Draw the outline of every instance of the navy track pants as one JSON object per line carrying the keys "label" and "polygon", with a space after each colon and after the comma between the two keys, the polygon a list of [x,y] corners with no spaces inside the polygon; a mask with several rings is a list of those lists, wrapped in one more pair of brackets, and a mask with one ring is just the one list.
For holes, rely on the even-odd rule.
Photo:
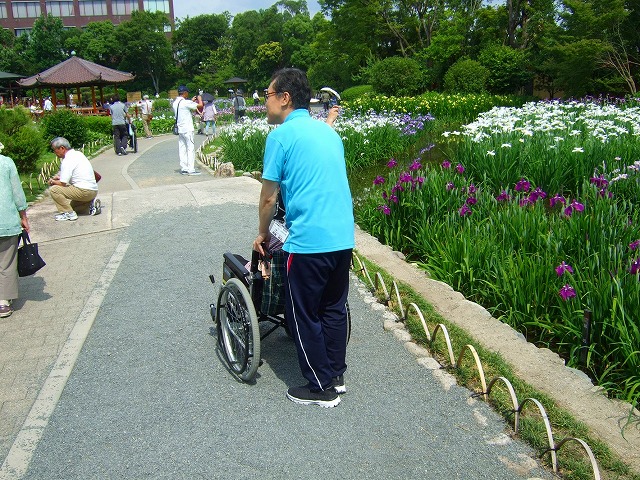
{"label": "navy track pants", "polygon": [[325,390],[332,387],[332,378],[343,374],[346,369],[347,317],[347,300],[349,285],[349,272],[352,255],[352,249],[333,252],[313,254],[286,253],[286,280],[285,285],[287,322],[296,345],[302,375],[312,384],[312,389]]}

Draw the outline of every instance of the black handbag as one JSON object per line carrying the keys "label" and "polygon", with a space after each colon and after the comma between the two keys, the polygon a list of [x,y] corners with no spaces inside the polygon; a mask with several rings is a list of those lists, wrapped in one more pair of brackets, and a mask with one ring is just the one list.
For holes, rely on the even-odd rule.
{"label": "black handbag", "polygon": [[21,235],[22,245],[18,249],[18,273],[20,277],[23,277],[35,274],[39,270],[47,264],[45,262],[40,256],[38,252],[38,247],[37,243],[32,243],[28,234],[24,229]]}

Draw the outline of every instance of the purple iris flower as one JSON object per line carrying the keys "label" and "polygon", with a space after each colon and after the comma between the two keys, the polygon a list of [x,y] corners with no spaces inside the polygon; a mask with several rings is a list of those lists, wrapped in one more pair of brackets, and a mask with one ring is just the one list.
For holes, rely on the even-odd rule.
{"label": "purple iris flower", "polygon": [[412,175],[408,172],[402,172],[399,177],[399,179],[398,181],[402,183],[410,183],[412,180]]}
{"label": "purple iris flower", "polygon": [[389,199],[392,202],[397,204],[398,202],[398,197],[394,194],[392,194]]}
{"label": "purple iris flower", "polygon": [[573,200],[569,206],[567,206],[564,210],[564,214],[567,216],[571,216],[575,210],[576,212],[580,212],[584,211],[584,205],[578,202],[576,201],[578,200]]}
{"label": "purple iris flower", "polygon": [[605,175],[601,175],[599,176],[590,178],[590,183],[594,184],[596,186],[601,189],[607,186],[609,182],[608,181],[604,176]]}
{"label": "purple iris flower", "polygon": [[424,177],[419,176],[414,179],[414,183],[421,185],[424,183]]}
{"label": "purple iris flower", "polygon": [[473,194],[477,192],[477,189],[474,184],[470,184],[468,188],[468,192],[471,194]]}
{"label": "purple iris flower", "polygon": [[388,205],[384,204],[386,205],[381,205],[376,208],[381,211],[384,215],[390,215],[391,211]]}
{"label": "purple iris flower", "polygon": [[555,206],[556,203],[566,204],[566,198],[558,194],[555,195],[550,200],[550,205],[551,207]]}
{"label": "purple iris flower", "polygon": [[520,191],[527,192],[529,191],[531,187],[530,182],[523,178],[516,183],[515,188],[516,191]]}
{"label": "purple iris flower", "polygon": [[451,162],[447,160],[444,160],[441,165],[443,169],[449,169],[451,166]]}
{"label": "purple iris flower", "polygon": [[472,212],[470,207],[469,206],[465,204],[459,210],[459,215],[462,217],[466,216],[471,215]]}
{"label": "purple iris flower", "polygon": [[392,160],[391,158],[387,164],[387,167],[390,168],[395,168],[393,167],[397,166],[397,162],[393,157]]}
{"label": "purple iris flower", "polygon": [[560,289],[559,294],[562,297],[563,301],[567,301],[569,298],[576,297],[576,293],[573,287],[567,284]]}
{"label": "purple iris flower", "polygon": [[640,257],[638,258],[636,258],[632,263],[629,270],[632,275],[636,275],[640,270]]}
{"label": "purple iris flower", "polygon": [[423,154],[429,151],[435,147],[435,144],[430,144],[424,148],[421,151],[420,149],[420,154]]}
{"label": "purple iris flower", "polygon": [[467,198],[465,203],[468,205],[475,205],[477,203],[477,199],[474,197],[471,196]]}
{"label": "purple iris flower", "polygon": [[388,199],[388,195],[386,191],[383,191],[381,195],[384,200],[386,201]]}
{"label": "purple iris flower", "polygon": [[530,195],[529,197],[532,202],[536,202],[537,200],[546,198],[547,194],[539,187],[537,187]]}
{"label": "purple iris flower", "polygon": [[530,198],[531,197],[525,197],[520,200],[519,204],[521,207],[525,207],[531,205],[535,204],[534,203]]}
{"label": "purple iris flower", "polygon": [[629,249],[633,251],[634,250],[638,249],[639,246],[640,248],[640,239],[637,240],[629,244]]}
{"label": "purple iris flower", "polygon": [[414,171],[419,169],[423,167],[422,166],[418,159],[415,159],[411,165],[409,166],[409,170]]}
{"label": "purple iris flower", "polygon": [[556,267],[555,270],[558,276],[561,276],[566,272],[573,274],[574,272],[573,268],[569,265],[562,261],[561,264]]}
{"label": "purple iris flower", "polygon": [[376,177],[373,182],[374,185],[380,185],[385,183],[385,178],[379,175],[379,176]]}
{"label": "purple iris flower", "polygon": [[462,174],[465,170],[462,164],[458,163],[455,168],[456,168],[456,171],[460,174]]}
{"label": "purple iris flower", "polygon": [[452,182],[448,182],[446,186],[446,190],[449,191],[453,190],[455,187],[455,186]]}
{"label": "purple iris flower", "polygon": [[499,195],[495,197],[498,202],[507,201],[509,201],[511,197],[508,194],[505,190],[502,190],[502,191]]}

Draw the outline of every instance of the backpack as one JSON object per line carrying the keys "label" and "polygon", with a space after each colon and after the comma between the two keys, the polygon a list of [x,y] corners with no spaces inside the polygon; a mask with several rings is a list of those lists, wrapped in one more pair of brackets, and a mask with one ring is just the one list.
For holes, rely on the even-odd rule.
{"label": "backpack", "polygon": [[238,96],[237,98],[236,96],[237,107],[238,111],[245,111],[246,109],[246,103],[244,98],[240,96]]}

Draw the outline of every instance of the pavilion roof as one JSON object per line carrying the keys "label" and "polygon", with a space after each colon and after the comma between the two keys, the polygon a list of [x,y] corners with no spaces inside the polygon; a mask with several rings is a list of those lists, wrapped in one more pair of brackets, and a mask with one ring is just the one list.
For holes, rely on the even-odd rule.
{"label": "pavilion roof", "polygon": [[132,81],[135,77],[133,74],[112,69],[83,59],[75,56],[72,56],[67,60],[56,65],[38,74],[18,81],[20,85],[25,87],[38,86],[67,87],[73,87],[97,85],[110,85]]}

